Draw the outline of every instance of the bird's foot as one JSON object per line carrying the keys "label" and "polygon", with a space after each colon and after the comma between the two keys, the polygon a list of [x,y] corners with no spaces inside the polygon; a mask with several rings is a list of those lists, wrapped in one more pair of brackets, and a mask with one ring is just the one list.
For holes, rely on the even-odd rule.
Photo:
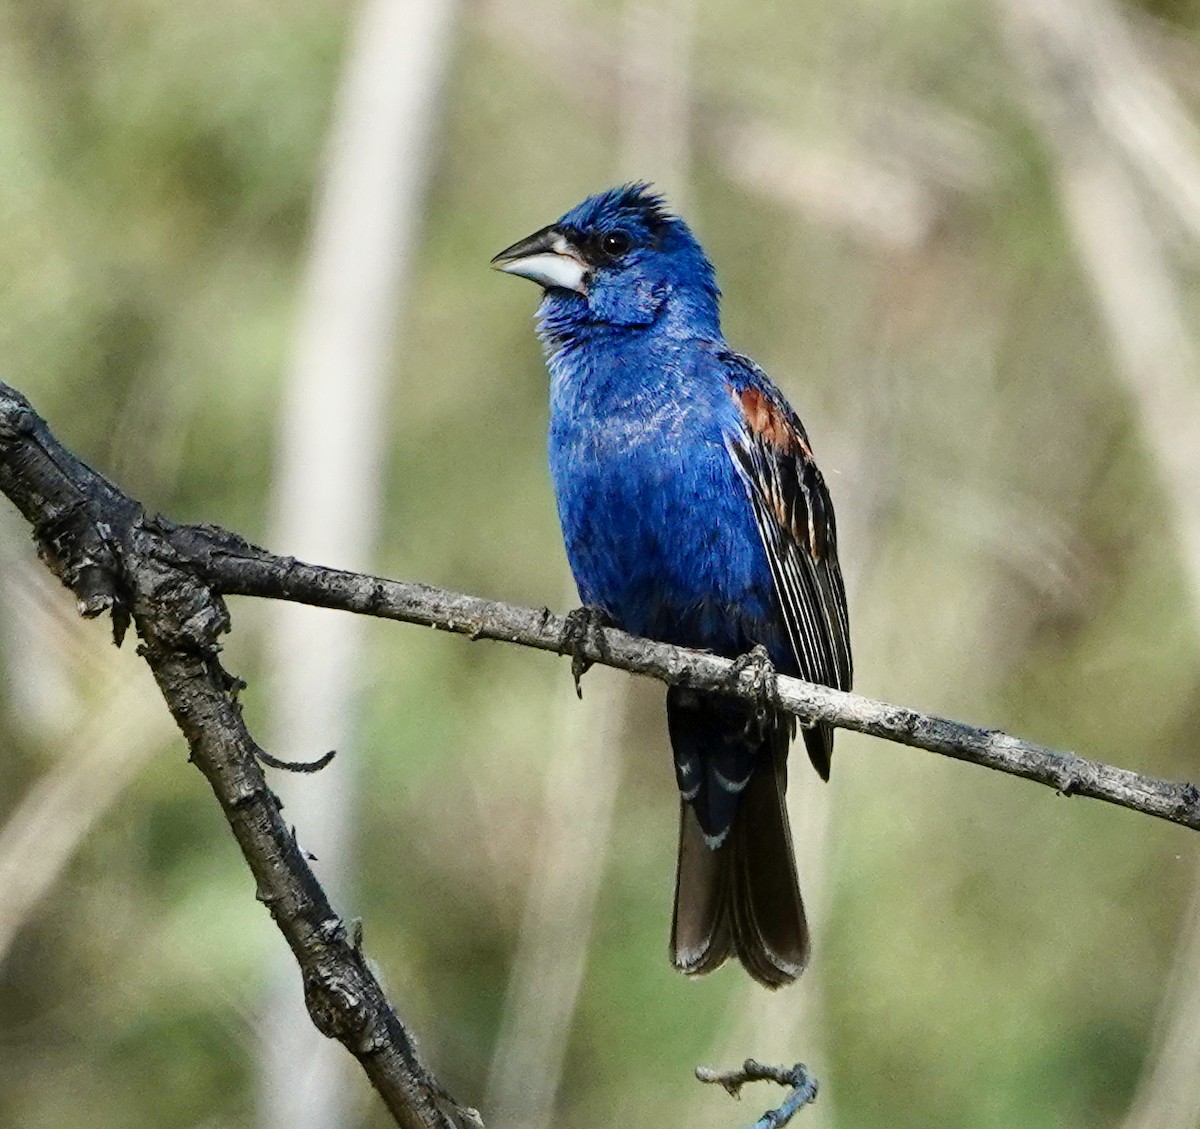
{"label": "bird's foot", "polygon": [[586,652],[590,651],[603,655],[607,654],[602,628],[612,626],[612,620],[602,608],[592,605],[584,605],[569,612],[566,617],[563,636],[564,652],[572,655],[571,669],[577,695],[582,700],[581,678],[594,665]]}
{"label": "bird's foot", "polygon": [[728,679],[733,687],[740,687],[744,677],[748,676],[753,694],[753,708],[746,726],[747,735],[760,735],[766,725],[773,716],[778,702],[777,689],[777,673],[765,647],[759,644],[735,660]]}

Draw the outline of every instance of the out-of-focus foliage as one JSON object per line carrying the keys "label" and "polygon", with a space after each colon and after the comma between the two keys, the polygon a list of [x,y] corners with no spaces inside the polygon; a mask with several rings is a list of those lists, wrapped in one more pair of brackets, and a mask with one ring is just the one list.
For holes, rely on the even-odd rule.
{"label": "out-of-focus foliage", "polygon": [[[696,102],[777,129],[813,160],[850,159],[914,185],[928,222],[895,240],[787,203],[736,172],[699,112],[689,215],[719,268],[729,337],[772,371],[807,420],[843,516],[860,688],[1161,775],[1195,777],[1200,661],[1168,516],[1111,359],[992,9],[980,4],[714,2],[697,5],[693,68]],[[345,4],[0,0],[0,338],[4,377],[26,391],[67,443],[157,510],[263,537],[277,404],[311,202],[348,24]],[[825,995],[822,1027],[780,1056],[809,1058],[840,1123],[858,1129],[1005,1129],[1119,1124],[1146,1056],[1198,847],[1187,832],[915,752],[843,736],[835,764],[831,907],[813,969]],[[462,8],[413,300],[403,312],[378,570],[532,604],[560,603],[565,571],[544,465],[545,379],[530,324],[534,290],[487,271],[488,256],[614,178],[616,117],[594,89],[582,94],[479,4]],[[251,1125],[255,1001],[276,937],[216,808],[177,741],[139,772],[86,837],[0,963],[0,1123],[30,1129]],[[555,721],[573,694],[566,668],[543,655],[373,624],[363,719],[358,891],[347,911],[365,919],[367,946],[438,1072],[460,1098],[480,1101],[521,918]],[[742,987],[735,969],[691,984],[673,974],[664,957],[676,803],[657,688],[636,689],[616,822],[561,1091],[561,1125],[670,1124],[682,1102],[707,1126],[747,1120],[718,1093],[691,1094],[690,1066],[711,1057]],[[103,624],[75,625],[65,593],[39,595],[22,569],[24,530],[0,519],[1,581],[34,593],[1,611],[0,822],[19,807],[86,718],[103,669],[137,667],[133,654],[103,651]],[[1176,68],[1199,49],[1195,4],[1147,3],[1147,40]],[[228,655],[255,721],[256,610],[237,603]],[[555,7],[618,41],[620,5],[563,1]],[[49,641],[28,609],[48,601],[63,613]],[[865,187],[849,175],[832,195],[848,208]],[[798,758],[793,787],[819,787]],[[360,1124],[385,1124],[367,1099]]]}

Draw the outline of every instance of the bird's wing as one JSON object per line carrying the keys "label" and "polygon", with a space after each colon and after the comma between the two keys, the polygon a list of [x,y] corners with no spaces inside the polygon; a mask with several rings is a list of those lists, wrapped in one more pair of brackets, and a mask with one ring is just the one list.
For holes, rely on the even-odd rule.
{"label": "bird's wing", "polygon": [[839,689],[851,689],[852,669],[846,596],[837,554],[835,518],[831,500],[801,422],[762,370],[741,355],[723,352],[720,359],[730,377],[727,384],[738,411],[738,426],[726,436],[726,444],[746,487],[770,567],[776,593],[801,677]]}

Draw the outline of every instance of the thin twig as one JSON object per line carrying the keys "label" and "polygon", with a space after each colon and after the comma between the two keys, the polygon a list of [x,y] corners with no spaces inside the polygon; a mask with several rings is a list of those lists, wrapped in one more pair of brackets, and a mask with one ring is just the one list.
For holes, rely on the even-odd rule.
{"label": "thin twig", "polygon": [[700,1082],[720,1084],[732,1097],[738,1098],[743,1084],[756,1081],[771,1081],[787,1088],[791,1091],[779,1107],[766,1111],[750,1129],[778,1129],[787,1124],[802,1107],[815,1101],[819,1085],[803,1063],[798,1063],[790,1068],[778,1067],[762,1064],[753,1059],[746,1059],[740,1069],[724,1072],[718,1072],[706,1067],[697,1067],[695,1073]]}

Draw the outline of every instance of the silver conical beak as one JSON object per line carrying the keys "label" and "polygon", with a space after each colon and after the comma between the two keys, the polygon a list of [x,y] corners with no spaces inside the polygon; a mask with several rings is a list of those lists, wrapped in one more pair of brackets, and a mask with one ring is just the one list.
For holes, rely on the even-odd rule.
{"label": "silver conical beak", "polygon": [[562,232],[551,225],[515,243],[495,256],[491,261],[494,268],[503,272],[529,279],[546,288],[558,288],[585,294],[588,268]]}

